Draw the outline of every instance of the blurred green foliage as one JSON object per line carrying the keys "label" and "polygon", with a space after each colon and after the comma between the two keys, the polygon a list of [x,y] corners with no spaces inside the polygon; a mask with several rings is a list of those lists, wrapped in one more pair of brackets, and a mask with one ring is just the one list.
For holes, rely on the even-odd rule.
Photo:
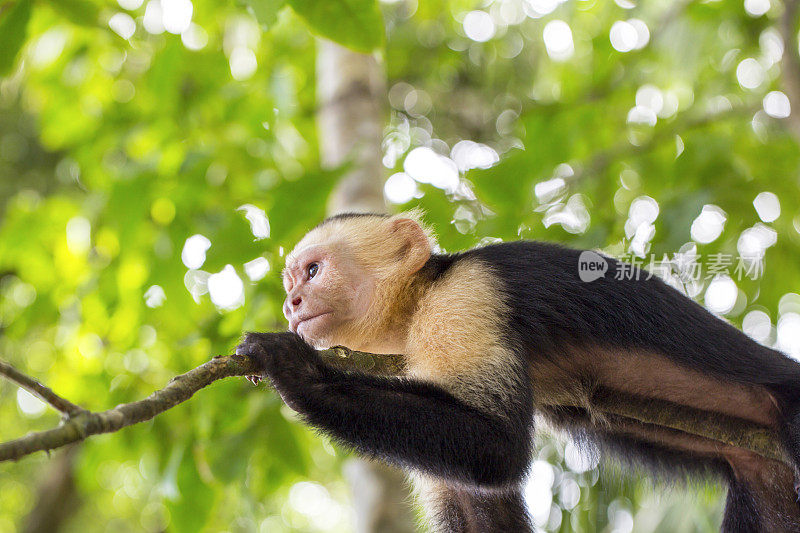
{"label": "blurred green foliage", "polygon": [[[764,15],[745,12],[741,2],[628,2],[495,0],[485,2],[400,0],[378,4],[367,0],[325,2],[246,0],[241,3],[179,0],[56,1],[45,4],[8,0],[0,5],[0,102],[0,355],[87,409],[101,409],[143,397],[175,375],[233,347],[241,331],[282,329],[281,253],[322,217],[327,196],[344,169],[322,170],[318,160],[314,32],[379,56],[386,66],[390,89],[384,145],[388,195],[403,207],[423,206],[445,250],[454,250],[498,239],[535,238],[629,254],[640,223],[630,206],[645,206],[645,225],[638,243],[649,256],[696,251],[702,264],[713,254],[739,254],[755,227],[764,253],[764,276],[736,281],[735,305],[722,313],[738,325],[755,310],[769,316],[764,343],[792,342],[777,328],[800,310],[793,293],[800,293],[800,151],[780,112],[761,100],[781,87],[780,56],[798,51],[785,47],[775,27],[782,10],[774,1]],[[300,425],[275,396],[236,379],[218,383],[151,422],[85,442],[74,466],[81,503],[67,525],[68,531],[348,531],[352,522],[340,470],[344,452]],[[646,483],[569,460],[575,453],[561,441],[545,440],[533,472],[546,481],[535,490],[538,525],[556,531],[713,531],[718,525],[722,493],[713,487],[663,496]],[[37,480],[51,464],[39,454],[15,464],[0,464],[0,532],[16,531],[37,500]],[[0,440],[53,426],[58,419],[8,383],[0,382]],[[228,265],[244,283],[242,298],[221,309],[208,295],[208,277]],[[706,205],[726,213],[720,237],[692,245],[692,227]],[[188,238],[198,233],[211,242],[201,266],[189,270],[181,259]],[[240,205],[262,209],[269,222],[269,238],[256,240]],[[781,215],[762,221],[752,202],[762,191],[776,194]],[[252,282],[244,266],[261,257],[271,266],[264,279]],[[702,301],[707,280],[684,288]],[[427,173],[405,158],[410,153],[424,163]]]}

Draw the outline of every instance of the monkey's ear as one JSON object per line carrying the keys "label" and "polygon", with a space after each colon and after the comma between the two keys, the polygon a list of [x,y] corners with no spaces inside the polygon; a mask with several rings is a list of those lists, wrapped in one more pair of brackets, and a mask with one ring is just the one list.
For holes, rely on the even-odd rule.
{"label": "monkey's ear", "polygon": [[407,218],[398,218],[391,221],[390,231],[400,242],[402,256],[401,260],[408,273],[412,274],[420,270],[425,264],[431,256],[431,245],[428,236],[419,224],[414,220]]}

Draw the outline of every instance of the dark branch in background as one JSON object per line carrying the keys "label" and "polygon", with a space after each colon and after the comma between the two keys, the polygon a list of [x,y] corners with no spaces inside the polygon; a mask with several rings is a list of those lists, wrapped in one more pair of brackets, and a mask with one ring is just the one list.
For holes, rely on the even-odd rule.
{"label": "dark branch in background", "polygon": [[791,130],[798,140],[800,140],[800,96],[800,56],[798,52],[797,23],[800,4],[797,0],[784,0],[784,9],[779,22],[779,28],[784,44],[784,51],[781,63],[781,69],[783,85],[793,111],[787,119]]}
{"label": "dark branch in background", "polygon": [[627,140],[605,150],[598,152],[585,163],[576,167],[574,175],[567,180],[573,184],[584,179],[601,175],[610,165],[622,158],[649,152],[655,149],[659,144],[682,134],[733,119],[754,114],[760,107],[741,105],[723,111],[711,113],[675,122],[673,126],[656,129],[648,139],[640,145],[633,145]]}
{"label": "dark branch in background", "polygon": [[82,408],[57,395],[53,391],[36,380],[32,379],[18,371],[7,363],[0,361],[0,374],[36,396],[51,406],[65,415],[72,416],[76,415],[82,411]]}
{"label": "dark branch in background", "polygon": [[[33,433],[12,441],[0,444],[0,461],[15,460],[35,452],[58,448],[96,434],[114,432],[124,427],[145,421],[189,399],[194,393],[216,381],[227,377],[252,375],[259,372],[247,357],[232,355],[217,357],[184,374],[175,377],[164,387],[143,400],[124,404],[103,412],[91,412],[79,408],[66,416],[62,424],[57,428]],[[629,420],[636,423],[655,424],[718,442],[722,446],[729,445],[750,451],[764,457],[789,464],[775,430],[744,420],[706,412],[665,401],[643,400],[613,391],[598,390],[583,397],[566,397],[557,401],[556,406],[564,407],[589,405],[603,414]],[[337,368],[390,376],[402,374],[404,367],[402,355],[373,354],[336,347],[318,352],[324,360]],[[35,383],[43,389],[50,390],[0,361],[0,374],[7,376],[14,375],[13,381],[28,388],[28,384]]]}

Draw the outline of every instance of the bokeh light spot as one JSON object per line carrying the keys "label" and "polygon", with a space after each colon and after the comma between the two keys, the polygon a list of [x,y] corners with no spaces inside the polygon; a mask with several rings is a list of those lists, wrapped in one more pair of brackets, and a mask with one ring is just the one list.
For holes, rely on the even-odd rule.
{"label": "bokeh light spot", "polygon": [[158,285],[153,285],[147,289],[144,295],[145,303],[146,307],[154,308],[162,306],[166,299],[166,295],[163,288]]}
{"label": "bokeh light spot", "polygon": [[179,35],[189,28],[192,19],[193,7],[191,0],[161,0],[162,16],[162,22],[163,26],[167,32]]}
{"label": "bokeh light spot", "polygon": [[416,181],[405,173],[401,172],[394,174],[388,178],[384,186],[384,193],[388,201],[395,204],[403,204],[413,199],[418,192]]}
{"label": "bokeh light spot", "polygon": [[744,0],[744,8],[748,15],[755,17],[759,17],[765,14],[769,11],[770,7],[770,0]]}
{"label": "bokeh light spot", "polygon": [[718,314],[724,314],[732,310],[736,302],[738,294],[738,289],[735,283],[730,277],[720,276],[712,280],[709,284],[705,294],[705,303],[707,308],[711,311]]}
{"label": "bokeh light spot", "polygon": [[490,15],[484,11],[476,10],[468,13],[464,16],[463,23],[464,31],[468,38],[478,42],[485,42],[489,40],[495,35],[496,29],[495,23]]}
{"label": "bokeh light spot", "polygon": [[790,116],[791,112],[791,106],[790,101],[786,94],[780,91],[770,91],[764,98],[762,103],[765,112],[773,118],[786,118]]}
{"label": "bokeh light spot", "polygon": [[779,198],[774,193],[768,192],[760,192],[753,201],[753,204],[760,219],[765,222],[772,222],[780,216],[781,208]]}
{"label": "bokeh light spot", "polygon": [[234,309],[240,306],[244,303],[244,286],[242,281],[236,273],[232,265],[228,264],[220,272],[209,275],[207,282],[208,292],[211,300],[217,307],[228,310]]}
{"label": "bokeh light spot", "polygon": [[561,20],[552,20],[546,24],[543,30],[543,39],[547,53],[554,61],[563,61],[569,59],[574,54],[574,45],[572,32],[570,26],[565,22]]}
{"label": "bokeh light spot", "polygon": [[746,89],[754,89],[759,87],[764,82],[766,74],[761,64],[755,58],[746,58],[739,63],[736,70],[736,75],[739,85]]}
{"label": "bokeh light spot", "polygon": [[41,400],[26,390],[21,388],[17,389],[17,404],[20,411],[25,415],[32,418],[41,416],[47,408],[47,405]]}
{"label": "bokeh light spot", "polygon": [[257,240],[268,238],[270,235],[270,226],[269,221],[264,210],[252,204],[244,204],[237,208],[236,210],[245,212],[245,217],[250,224],[251,230],[252,233]]}
{"label": "bokeh light spot", "polygon": [[108,22],[109,27],[122,38],[127,40],[131,38],[135,32],[136,26],[135,22],[131,16],[126,13],[119,12],[111,16]]}
{"label": "bokeh light spot", "polygon": [[207,251],[211,245],[211,241],[206,237],[200,234],[195,234],[186,240],[182,251],[181,258],[184,265],[190,269],[197,269],[201,267],[205,261]]}
{"label": "bokeh light spot", "polygon": [[638,35],[635,27],[627,21],[615,21],[610,30],[609,36],[612,47],[619,52],[628,52],[636,48],[638,41]]}
{"label": "bokeh light spot", "polygon": [[243,265],[246,275],[254,282],[264,278],[270,269],[270,263],[265,257],[258,257],[248,262]]}
{"label": "bokeh light spot", "polygon": [[716,205],[708,204],[703,206],[701,213],[692,223],[690,231],[691,238],[695,241],[702,244],[707,244],[717,239],[722,234],[727,217],[726,213]]}

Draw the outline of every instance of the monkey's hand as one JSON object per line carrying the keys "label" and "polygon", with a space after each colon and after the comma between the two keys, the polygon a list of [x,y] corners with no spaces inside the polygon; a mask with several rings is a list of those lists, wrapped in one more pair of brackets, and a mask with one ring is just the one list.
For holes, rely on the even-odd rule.
{"label": "monkey's hand", "polygon": [[247,377],[254,384],[267,377],[287,404],[297,411],[297,401],[307,387],[320,379],[324,371],[324,363],[314,348],[308,344],[297,334],[290,332],[280,333],[247,333],[236,349],[236,354],[250,357],[263,372],[259,375]]}

